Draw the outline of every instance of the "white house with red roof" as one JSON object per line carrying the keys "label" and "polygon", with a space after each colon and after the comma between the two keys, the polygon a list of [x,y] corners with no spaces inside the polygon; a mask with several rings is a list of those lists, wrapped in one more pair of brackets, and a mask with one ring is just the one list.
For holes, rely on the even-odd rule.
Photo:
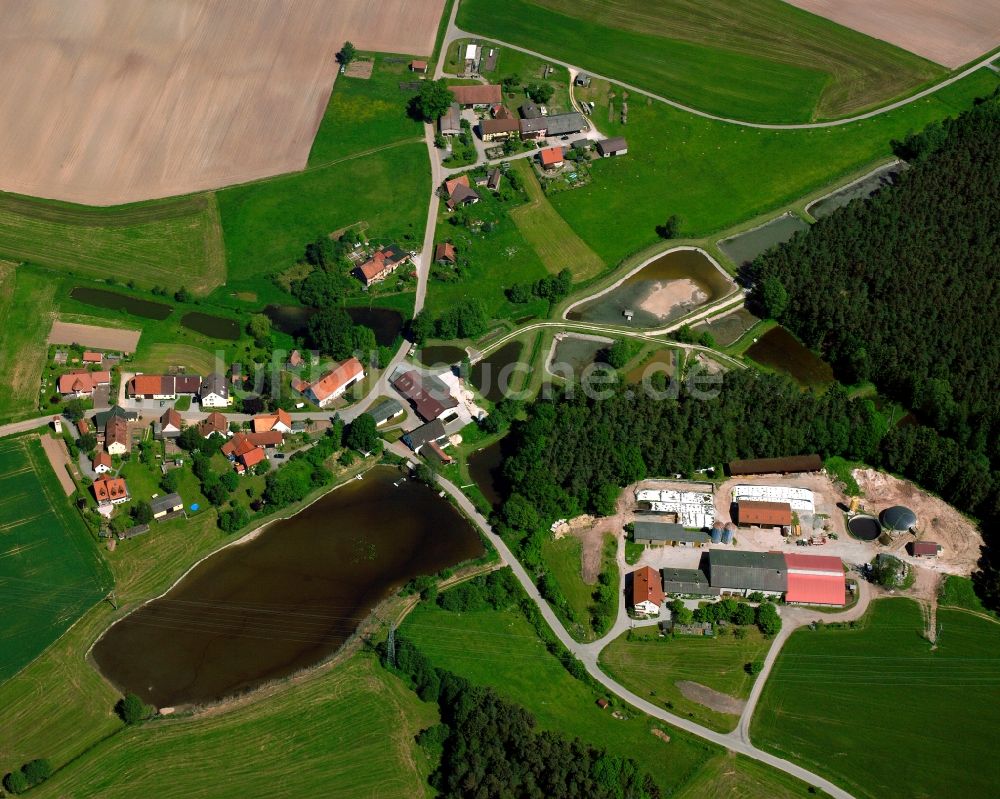
{"label": "white house with red roof", "polygon": [[636,613],[651,615],[658,614],[664,599],[664,595],[660,573],[647,565],[632,572],[632,587],[630,604]]}
{"label": "white house with red roof", "polygon": [[347,389],[365,377],[365,373],[362,363],[356,358],[352,357],[340,364],[317,381],[307,386],[304,391],[307,397],[320,407],[325,407],[344,394]]}

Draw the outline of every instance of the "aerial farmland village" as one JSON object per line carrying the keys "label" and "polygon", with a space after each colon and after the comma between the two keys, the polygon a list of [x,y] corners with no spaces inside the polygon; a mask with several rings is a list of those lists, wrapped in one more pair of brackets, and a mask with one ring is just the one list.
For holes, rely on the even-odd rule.
{"label": "aerial farmland village", "polygon": [[196,0],[11,0],[0,10],[0,590],[0,796],[125,799],[155,796],[374,799],[806,799],[994,799],[1000,771],[991,743],[1000,718],[1000,341],[994,333],[1000,296],[1000,3],[983,0]]}

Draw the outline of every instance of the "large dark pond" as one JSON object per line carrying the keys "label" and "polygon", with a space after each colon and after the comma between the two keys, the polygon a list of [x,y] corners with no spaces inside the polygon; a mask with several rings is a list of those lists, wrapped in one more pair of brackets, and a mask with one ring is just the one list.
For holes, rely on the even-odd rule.
{"label": "large dark pond", "polygon": [[487,501],[495,508],[499,507],[503,499],[502,492],[504,483],[501,472],[503,460],[502,441],[498,441],[471,454],[468,460],[468,467],[470,475],[480,489]]}
{"label": "large dark pond", "polygon": [[769,330],[747,349],[746,356],[761,364],[789,375],[805,387],[819,388],[833,382],[833,368],[806,347],[784,328],[779,326]]}
{"label": "large dark pond", "polygon": [[228,340],[238,340],[240,336],[240,325],[235,319],[198,312],[189,312],[182,317],[181,324],[191,330],[213,338]]}
{"label": "large dark pond", "polygon": [[417,352],[417,356],[422,363],[429,366],[437,366],[442,364],[451,365],[460,364],[468,355],[467,351],[463,348],[452,345],[431,345],[420,348]]}
{"label": "large dark pond", "polygon": [[164,596],[145,605],[110,628],[92,650],[100,670],[122,691],[133,691],[158,707],[207,703],[257,687],[269,680],[284,677],[324,660],[346,640],[375,605],[414,576],[432,573],[482,554],[482,544],[474,529],[458,511],[427,486],[408,479],[398,485],[402,474],[392,467],[378,467],[332,492],[292,518],[270,524],[254,541],[224,549],[198,565]]}
{"label": "large dark pond", "polygon": [[172,311],[172,307],[166,304],[145,300],[106,290],[86,287],[74,287],[70,293],[71,298],[92,306],[100,308],[126,312],[136,316],[157,320],[166,319]]}
{"label": "large dark pond", "polygon": [[[345,309],[355,323],[369,327],[375,332],[376,342],[381,346],[391,346],[402,332],[404,321],[402,314],[394,310],[382,308],[358,308]],[[265,307],[264,312],[271,320],[275,328],[294,337],[301,337],[306,334],[309,320],[317,311],[313,308],[302,306],[272,304]]]}
{"label": "large dark pond", "polygon": [[569,320],[599,323],[626,323],[625,310],[633,314],[632,324],[636,327],[656,327],[681,316],[708,302],[717,300],[733,290],[733,283],[703,252],[693,249],[682,249],[667,253],[652,261],[609,291],[575,306],[566,316]]}
{"label": "large dark pond", "polygon": [[809,229],[809,224],[794,214],[786,213],[760,226],[719,242],[720,249],[739,266],[752,261],[759,255],[777,245],[788,241],[798,232]]}
{"label": "large dark pond", "polygon": [[818,219],[825,217],[856,199],[868,198],[877,191],[886,186],[893,185],[907,165],[902,162],[896,162],[878,168],[862,178],[810,204],[806,209],[809,214]]}
{"label": "large dark pond", "polygon": [[516,390],[524,378],[511,366],[519,361],[523,347],[520,341],[515,340],[504,345],[495,352],[474,365],[472,369],[472,382],[483,395],[492,402],[499,402],[508,390]]}

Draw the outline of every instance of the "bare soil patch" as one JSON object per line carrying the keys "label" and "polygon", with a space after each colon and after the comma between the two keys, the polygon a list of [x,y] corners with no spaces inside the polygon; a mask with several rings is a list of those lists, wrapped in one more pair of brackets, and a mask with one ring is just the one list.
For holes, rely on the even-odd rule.
{"label": "bare soil patch", "polygon": [[187,193],[246,181],[304,168],[338,70],[335,53],[348,38],[361,49],[426,55],[431,52],[444,0],[284,0],[174,0],[168,3],[157,0],[23,0],[0,5],[0,29],[5,31],[0,68],[6,79],[0,105],[0,189],[94,205],[110,205]]}
{"label": "bare soil patch", "polygon": [[793,5],[878,39],[886,41],[950,68],[956,68],[995,48],[1000,41],[1000,4],[993,0],[883,0],[876,3],[869,0],[787,0]]}
{"label": "bare soil patch", "polygon": [[55,320],[46,343],[53,344],[77,344],[97,349],[117,351],[131,353],[135,351],[142,331],[63,322]]}
{"label": "bare soil patch", "polygon": [[735,715],[741,714],[746,703],[744,701],[695,682],[685,680],[675,682],[678,688],[686,698],[717,712]]}
{"label": "bare soil patch", "polygon": [[75,486],[67,471],[70,460],[68,449],[64,440],[52,438],[44,434],[40,439],[43,449],[49,461],[62,488],[67,496],[71,495],[75,490]]}
{"label": "bare soil patch", "polygon": [[980,555],[982,537],[975,525],[958,511],[942,500],[920,489],[913,483],[873,469],[863,469],[853,473],[864,494],[867,509],[876,513],[892,505],[903,505],[913,510],[917,517],[918,539],[938,542],[943,547],[937,558],[923,561],[910,558],[901,546],[898,551],[893,547],[894,553],[911,562],[918,563],[925,568],[966,576],[971,573]]}
{"label": "bare soil patch", "polygon": [[655,315],[665,320],[676,307],[694,306],[707,301],[708,295],[701,285],[690,279],[676,279],[658,283],[645,298],[639,302],[639,306],[642,310]]}
{"label": "bare soil patch", "polygon": [[373,73],[374,65],[374,61],[370,60],[354,60],[345,69],[344,74],[349,77],[363,79],[369,79]]}

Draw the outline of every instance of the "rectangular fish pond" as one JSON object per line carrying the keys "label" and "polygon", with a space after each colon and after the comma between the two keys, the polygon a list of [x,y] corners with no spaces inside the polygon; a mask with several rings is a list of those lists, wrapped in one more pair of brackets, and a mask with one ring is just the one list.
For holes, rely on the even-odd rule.
{"label": "rectangular fish pond", "polygon": [[169,317],[173,309],[170,305],[153,301],[145,300],[119,293],[90,287],[74,287],[70,293],[71,298],[88,305],[99,308],[116,311],[123,311],[135,316],[161,321]]}
{"label": "rectangular fish pond", "polygon": [[765,333],[745,351],[744,355],[760,364],[790,376],[804,388],[823,388],[834,381],[832,367],[807,348],[785,328],[776,326]]}
{"label": "rectangular fish pond", "polygon": [[720,241],[718,244],[721,250],[739,267],[754,260],[757,256],[773,247],[790,240],[798,232],[807,230],[810,225],[798,216],[790,213],[786,213],[760,226]]}

